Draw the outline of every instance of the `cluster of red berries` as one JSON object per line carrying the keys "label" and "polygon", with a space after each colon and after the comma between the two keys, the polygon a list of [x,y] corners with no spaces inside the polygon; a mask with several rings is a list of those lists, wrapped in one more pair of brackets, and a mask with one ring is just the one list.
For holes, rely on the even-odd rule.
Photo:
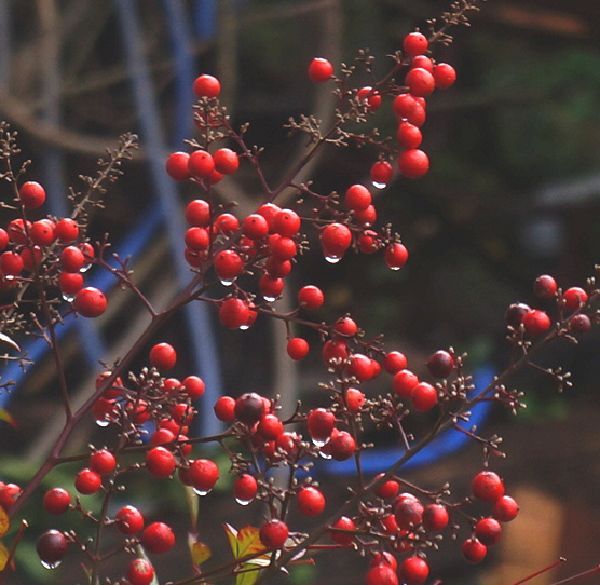
{"label": "cluster of red berries", "polygon": [[85,317],[97,317],[106,311],[107,300],[104,294],[95,287],[84,287],[83,273],[88,270],[95,257],[94,247],[86,241],[80,241],[80,228],[75,220],[67,217],[57,219],[46,217],[33,221],[25,218],[28,213],[43,206],[46,198],[45,190],[37,181],[26,181],[18,190],[19,203],[22,210],[22,217],[11,220],[5,229],[0,228],[0,284],[2,288],[12,288],[28,280],[28,273],[39,273],[40,277],[47,279],[59,289],[64,299],[72,303],[73,310]]}

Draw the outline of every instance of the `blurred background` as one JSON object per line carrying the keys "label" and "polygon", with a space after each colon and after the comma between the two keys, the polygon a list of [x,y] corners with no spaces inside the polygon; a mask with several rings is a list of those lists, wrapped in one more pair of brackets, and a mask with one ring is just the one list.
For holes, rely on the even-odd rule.
{"label": "blurred background", "polygon": [[[398,178],[376,199],[380,217],[392,221],[412,253],[408,266],[398,273],[387,270],[381,258],[349,256],[335,266],[326,263],[317,247],[295,269],[290,290],[309,283],[323,287],[329,302],[319,318],[330,320],[349,311],[369,334],[384,333],[387,347],[405,352],[413,369],[421,373],[427,354],[450,345],[471,355],[469,363],[483,381],[502,369],[510,357],[504,339],[503,313],[510,302],[533,302],[532,283],[536,275],[549,271],[563,287],[584,285],[600,254],[600,3],[589,0],[493,0],[473,20],[473,27],[455,30],[455,43],[435,53],[457,69],[459,79],[453,89],[430,98],[424,143],[433,170],[418,183]],[[223,85],[222,99],[236,124],[250,122],[249,141],[264,147],[265,175],[275,183],[298,156],[304,143],[287,139],[282,125],[290,115],[314,112],[325,121],[332,117],[331,87],[315,87],[307,81],[306,68],[313,55],[350,63],[358,48],[369,47],[378,58],[376,70],[382,76],[405,34],[448,8],[442,0],[0,0],[0,116],[18,130],[24,155],[33,159],[31,177],[45,184],[51,214],[66,213],[65,195],[80,173],[92,174],[96,160],[126,130],[139,133],[142,148],[107,195],[108,207],[95,210],[90,227],[96,239],[109,232],[116,252],[131,256],[138,283],[157,306],[163,306],[190,274],[183,257],[183,206],[194,190],[174,184],[163,172],[165,153],[186,148],[182,140],[193,135],[191,81],[203,71],[218,75]],[[477,569],[463,562],[456,541],[431,554],[433,573],[447,585],[510,584],[564,555],[570,562],[534,582],[544,585],[600,562],[596,541],[600,530],[600,436],[598,429],[599,334],[591,332],[576,346],[561,344],[546,358],[573,371],[574,389],[562,396],[541,377],[527,374],[514,382],[527,392],[528,409],[516,418],[496,410],[480,412],[482,432],[502,434],[509,458],[495,465],[523,509],[519,519],[507,527],[504,540]],[[316,405],[315,386],[326,374],[317,351],[298,366],[285,355],[285,331],[280,323],[260,322],[246,333],[223,331],[208,308],[192,305],[155,339],[173,342],[181,356],[176,375],[200,374],[207,383],[195,432],[205,434],[219,430],[211,411],[215,396],[253,391],[282,395],[285,408],[291,411],[297,397]],[[36,469],[63,423],[53,365],[42,344],[24,344],[36,363],[25,371],[6,366],[1,378],[18,382],[12,393],[0,395],[0,405],[14,416],[16,428],[0,422],[0,480],[21,483]],[[113,290],[106,315],[92,321],[68,319],[62,330],[70,388],[80,404],[91,392],[100,364],[121,356],[146,326],[147,317],[128,292]],[[448,448],[432,450],[406,476],[432,489],[449,479],[459,498],[482,463],[477,449],[449,439]],[[74,527],[41,514],[41,492],[26,510],[33,524],[18,552],[14,583],[83,583],[75,558],[56,571],[45,571],[34,556],[35,539],[44,528]],[[318,191],[341,190],[353,182],[367,183],[369,169],[378,152],[328,149],[309,168]],[[177,481],[132,479],[131,493],[149,518],[169,515],[183,544],[188,520],[187,502]],[[226,519],[236,526],[260,522],[260,509],[240,509],[224,480],[219,490],[201,501],[200,536],[224,556],[227,545],[219,524]],[[289,577],[294,584],[361,583],[367,562],[346,551],[294,569]],[[239,202],[240,214],[254,209],[262,193],[247,164],[218,185],[221,198]],[[162,582],[190,575],[189,553],[184,546],[155,563]],[[88,443],[105,444],[105,435],[88,420],[75,434],[70,449],[79,453]],[[333,474],[320,470],[318,479],[341,498],[347,480],[342,466]],[[63,466],[46,479],[45,487],[71,484],[78,467]],[[372,117],[384,134],[394,134],[394,118],[388,103]],[[382,378],[367,387],[373,393],[389,391],[389,382]],[[98,272],[91,279],[106,290],[115,284]],[[283,311],[295,301],[286,297],[278,303]],[[114,574],[122,574],[122,564],[115,560]]]}

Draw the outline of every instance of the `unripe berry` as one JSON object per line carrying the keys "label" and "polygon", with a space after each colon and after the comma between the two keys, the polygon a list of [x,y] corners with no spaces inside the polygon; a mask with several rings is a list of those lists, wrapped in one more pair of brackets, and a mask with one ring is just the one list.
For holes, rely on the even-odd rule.
{"label": "unripe berry", "polygon": [[404,50],[407,55],[412,57],[418,55],[424,54],[428,48],[428,40],[422,33],[414,31],[406,35],[403,41],[403,46]]}
{"label": "unripe berry", "polygon": [[405,78],[405,83],[409,88],[411,94],[418,97],[424,97],[430,95],[435,89],[435,80],[432,73],[422,68],[413,68],[408,71]]}
{"label": "unripe berry", "polygon": [[325,58],[315,57],[309,65],[308,74],[310,80],[315,83],[321,83],[329,80],[333,74],[333,67],[329,61]]}
{"label": "unripe berry", "polygon": [[127,578],[131,585],[150,585],[154,579],[154,570],[151,563],[147,559],[141,558],[137,558],[130,561],[127,572]]}
{"label": "unripe berry", "polygon": [[287,345],[287,352],[290,357],[295,360],[301,360],[308,355],[310,348],[309,344],[306,340],[302,338],[296,337],[288,340]]}
{"label": "unripe berry", "polygon": [[440,350],[430,356],[427,361],[427,366],[432,375],[438,378],[448,378],[454,367],[454,358],[449,352]]}
{"label": "unripe berry", "polygon": [[472,484],[472,490],[475,497],[481,501],[494,503],[503,497],[505,489],[502,479],[495,473],[488,471],[480,471],[474,478]]}
{"label": "unripe berry", "polygon": [[172,475],[176,468],[176,462],[174,454],[163,447],[156,447],[146,452],[146,463],[149,472],[156,477],[161,478],[166,478]]}
{"label": "unripe berry", "polygon": [[121,508],[115,516],[117,528],[123,533],[128,535],[135,534],[142,531],[145,525],[145,521],[143,516],[136,507],[129,505]]}
{"label": "unripe berry", "polygon": [[444,90],[452,86],[456,79],[456,72],[454,68],[450,65],[445,63],[440,63],[435,65],[433,69],[433,76],[435,81],[436,89]]}
{"label": "unripe berry", "polygon": [[177,359],[177,354],[172,345],[164,342],[153,345],[149,353],[149,357],[150,365],[160,370],[170,370],[175,366]]}
{"label": "unripe berry", "polygon": [[486,546],[490,546],[495,544],[500,540],[502,529],[500,524],[495,518],[482,518],[475,524],[475,535],[478,540]]}
{"label": "unripe berry", "polygon": [[44,204],[46,197],[45,191],[39,183],[34,181],[27,181],[19,188],[19,198],[24,206],[29,209],[35,209],[40,207]]}
{"label": "unripe berry", "polygon": [[92,453],[90,457],[90,468],[100,475],[107,475],[113,472],[116,466],[116,461],[114,455],[106,449],[100,449]]}
{"label": "unripe berry", "polygon": [[385,261],[387,266],[392,270],[399,270],[406,264],[409,254],[407,248],[402,244],[397,242],[388,245],[385,250]]}
{"label": "unripe berry", "polygon": [[468,561],[472,563],[478,563],[482,561],[487,555],[487,547],[476,539],[472,538],[465,541],[462,546],[462,551],[464,558]]}
{"label": "unripe berry", "polygon": [[214,406],[214,410],[217,417],[221,421],[230,423],[235,420],[235,398],[228,396],[222,396],[218,398]]}
{"label": "unripe berry", "polygon": [[412,556],[404,560],[400,568],[400,573],[407,585],[423,585],[427,579],[429,572],[429,568],[426,561],[420,557],[416,556]]}
{"label": "unripe berry", "polygon": [[551,321],[548,315],[544,311],[538,310],[531,310],[523,316],[522,322],[526,332],[529,335],[535,337],[542,335],[547,331],[548,331],[551,325]]}
{"label": "unripe berry", "polygon": [[173,152],[168,157],[166,161],[166,171],[169,176],[175,180],[180,181],[186,180],[190,178],[189,163],[190,155],[185,152]]}
{"label": "unripe berry", "polygon": [[297,500],[299,511],[306,516],[313,517],[322,514],[325,509],[326,503],[325,497],[321,491],[313,487],[304,487],[299,490],[297,494]]}
{"label": "unripe berry", "polygon": [[[352,519],[345,516],[342,516],[333,523],[332,528],[335,528],[339,530],[352,531],[356,531],[356,524]],[[342,545],[350,545],[354,540],[354,533],[347,534],[337,531],[332,530],[330,533],[331,540],[336,543]]]}
{"label": "unripe berry", "polygon": [[77,293],[72,305],[73,308],[76,312],[84,317],[91,318],[97,317],[103,314],[107,307],[107,300],[105,295],[98,289],[94,287],[87,287],[82,289]]}
{"label": "unripe berry", "polygon": [[58,515],[65,513],[68,509],[71,501],[71,496],[67,491],[61,488],[54,488],[49,490],[44,494],[43,503],[44,509],[51,514]]}
{"label": "unripe berry", "polygon": [[268,521],[261,527],[259,532],[260,540],[266,548],[272,549],[281,548],[287,540],[289,531],[286,523],[278,519],[273,519]]}
{"label": "unripe berry", "polygon": [[409,149],[400,153],[398,160],[398,167],[401,174],[407,178],[414,179],[424,176],[429,171],[429,160],[427,155],[424,151],[417,149]]}
{"label": "unripe berry", "polygon": [[318,310],[323,304],[325,299],[322,290],[315,286],[311,285],[308,285],[301,288],[298,293],[298,301],[301,308],[308,310]]}
{"label": "unripe berry", "polygon": [[162,522],[153,522],[142,532],[141,542],[146,549],[150,552],[156,554],[164,553],[171,549],[175,544],[175,536],[171,528],[166,524]]}
{"label": "unripe berry", "polygon": [[519,512],[519,507],[516,501],[511,496],[505,495],[494,502],[493,515],[498,521],[507,522],[514,520],[517,516]]}
{"label": "unripe berry", "polygon": [[195,79],[193,85],[193,89],[195,96],[202,97],[214,98],[219,96],[221,89],[221,84],[217,78],[207,74],[204,74]]}
{"label": "unripe berry", "polygon": [[75,481],[75,487],[80,493],[88,495],[95,493],[99,490],[102,484],[101,478],[99,474],[87,468],[83,468],[77,475]]}
{"label": "unripe berry", "polygon": [[56,530],[48,530],[39,536],[36,547],[40,560],[50,566],[55,565],[61,561],[67,553],[69,542],[66,537],[65,534]]}

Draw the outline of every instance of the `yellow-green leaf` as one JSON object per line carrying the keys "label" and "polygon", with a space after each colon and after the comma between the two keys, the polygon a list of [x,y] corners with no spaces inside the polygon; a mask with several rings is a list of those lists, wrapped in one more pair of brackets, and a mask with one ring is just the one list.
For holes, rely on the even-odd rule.
{"label": "yellow-green leaf", "polygon": [[259,529],[255,527],[249,526],[244,527],[238,532],[229,524],[225,522],[224,527],[234,558],[237,559],[260,553],[266,550],[260,539],[259,533]]}
{"label": "yellow-green leaf", "polygon": [[9,552],[6,548],[1,542],[0,544],[0,572],[1,572],[5,569],[9,556]]}
{"label": "yellow-green leaf", "polygon": [[8,516],[2,507],[0,507],[0,537],[4,535],[8,530],[10,526],[10,520]]}
{"label": "yellow-green leaf", "polygon": [[261,567],[255,567],[254,566],[255,570],[248,570],[253,568],[253,565],[249,563],[242,564],[242,569],[245,572],[238,573],[236,576],[236,585],[254,585],[258,578],[261,572]]}
{"label": "yellow-green leaf", "polygon": [[212,552],[208,545],[198,540],[195,534],[189,533],[188,536],[188,543],[192,560],[193,563],[198,566],[202,564],[212,556]]}
{"label": "yellow-green leaf", "polygon": [[16,428],[16,422],[12,416],[9,412],[3,409],[0,409],[0,421],[3,421],[9,424],[14,428]]}

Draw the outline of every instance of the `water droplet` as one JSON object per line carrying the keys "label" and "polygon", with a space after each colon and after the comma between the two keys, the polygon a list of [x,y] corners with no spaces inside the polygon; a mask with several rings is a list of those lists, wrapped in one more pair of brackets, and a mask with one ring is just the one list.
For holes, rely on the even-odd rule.
{"label": "water droplet", "polygon": [[312,437],[312,442],[316,447],[321,448],[325,446],[329,441],[329,436],[325,439],[320,439]]}
{"label": "water droplet", "polygon": [[239,504],[243,506],[246,506],[250,504],[253,500],[245,500],[237,498],[236,499],[235,501]]}
{"label": "water droplet", "polygon": [[239,329],[244,331],[248,329],[249,329],[250,326],[246,324],[247,325],[243,325],[239,327]]}
{"label": "water droplet", "polygon": [[268,302],[274,302],[276,299],[276,297],[268,296],[263,295],[263,299]]}
{"label": "water droplet", "polygon": [[111,422],[107,419],[98,419],[97,418],[96,423],[99,427],[107,427],[110,423]]}
{"label": "water droplet", "polygon": [[329,460],[332,458],[331,454],[327,453],[324,451],[319,451],[319,456],[325,460]]}
{"label": "water droplet", "polygon": [[63,299],[68,302],[74,302],[72,301],[76,298],[75,297],[74,295],[70,295],[66,293],[63,293],[62,296]]}
{"label": "water droplet", "polygon": [[80,269],[81,274],[82,273],[84,273],[90,270],[92,266],[92,263],[90,262],[86,264]]}
{"label": "water droplet", "polygon": [[341,257],[335,256],[326,256],[325,258],[327,262],[334,264],[339,262],[341,259]]}
{"label": "water droplet", "polygon": [[378,189],[383,189],[387,187],[387,184],[385,183],[374,181],[372,181],[373,188],[374,187]]}
{"label": "water droplet", "polygon": [[222,285],[225,286],[230,286],[235,282],[237,277],[233,277],[228,279],[224,278],[219,279]]}
{"label": "water droplet", "polygon": [[394,271],[399,271],[400,269],[400,267],[398,266],[388,266],[388,268]]}
{"label": "water droplet", "polygon": [[50,570],[55,569],[59,567],[62,561],[50,562],[48,562],[41,560],[41,563],[44,568]]}
{"label": "water droplet", "polygon": [[192,490],[198,495],[203,496],[209,494],[212,490],[213,489],[203,490],[195,488]]}
{"label": "water droplet", "polygon": [[12,281],[15,280],[16,277],[15,276],[10,274],[6,274],[5,276],[4,274],[4,279],[8,281]]}

